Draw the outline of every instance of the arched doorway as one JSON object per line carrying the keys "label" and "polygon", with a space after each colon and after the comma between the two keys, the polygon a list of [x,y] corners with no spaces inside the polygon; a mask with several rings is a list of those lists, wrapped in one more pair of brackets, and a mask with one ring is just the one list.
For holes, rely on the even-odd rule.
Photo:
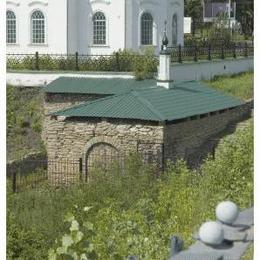
{"label": "arched doorway", "polygon": [[103,172],[105,173],[112,169],[120,164],[120,156],[117,148],[110,144],[105,142],[100,142],[92,145],[88,150],[86,154],[85,163],[86,161],[86,176],[88,179],[95,174],[95,171]]}

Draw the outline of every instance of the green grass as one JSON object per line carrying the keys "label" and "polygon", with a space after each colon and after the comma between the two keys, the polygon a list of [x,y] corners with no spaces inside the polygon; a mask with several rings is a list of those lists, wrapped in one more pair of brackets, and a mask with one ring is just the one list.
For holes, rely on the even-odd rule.
{"label": "green grass", "polygon": [[253,260],[254,258],[254,248],[252,244],[241,259],[242,260]]}
{"label": "green grass", "polygon": [[7,86],[7,160],[18,159],[27,154],[35,152],[44,152],[44,147],[42,142],[41,137],[43,114],[43,95],[39,87],[19,87]]}
{"label": "green grass", "polygon": [[218,89],[224,92],[240,98],[244,100],[247,100],[253,98],[253,84],[254,76],[253,72],[245,72],[247,73],[243,73],[230,76],[219,76],[210,81],[205,82],[214,88]]}
{"label": "green grass", "polygon": [[[241,209],[249,207],[253,204],[253,129],[252,120],[250,120],[249,126],[239,130],[234,134],[225,138],[223,142],[217,149],[214,161],[211,157],[206,160],[200,169],[190,170],[186,167],[184,162],[179,162],[175,165],[170,166],[164,175],[158,179],[151,177],[152,170],[144,166],[136,155],[131,157],[126,165],[125,175],[120,175],[118,171],[111,172],[115,176],[110,179],[100,172],[91,183],[55,191],[43,189],[38,191],[31,190],[15,194],[8,193],[8,232],[9,236],[8,255],[14,258],[27,259],[26,256],[30,255],[30,259],[47,259],[48,248],[58,248],[54,239],[59,239],[68,232],[69,224],[63,221],[68,212],[75,216],[87,240],[91,242],[98,257],[89,259],[123,259],[130,254],[136,255],[143,259],[168,259],[169,253],[170,237],[175,234],[183,238],[186,246],[193,244],[192,235],[204,221],[215,219],[214,210],[218,202],[225,200],[233,200]],[[85,232],[83,228],[84,223],[93,230]],[[94,207],[87,213],[83,210],[85,206]]]}

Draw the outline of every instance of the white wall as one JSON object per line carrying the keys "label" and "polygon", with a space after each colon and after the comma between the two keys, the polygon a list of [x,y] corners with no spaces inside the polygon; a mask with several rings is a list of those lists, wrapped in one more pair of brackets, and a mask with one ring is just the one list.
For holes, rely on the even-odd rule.
{"label": "white wall", "polygon": [[141,46],[141,16],[143,12],[148,12],[152,15],[154,20],[153,37],[153,46],[150,46],[154,48],[157,54],[160,50],[164,31],[164,22],[167,21],[167,35],[169,39],[169,45],[172,41],[172,17],[176,12],[178,19],[178,34],[177,38],[178,44],[183,44],[183,34],[184,0],[155,0],[151,1],[145,0],[127,0],[127,19],[126,23],[127,27],[126,31],[127,33],[126,37],[127,41],[127,48],[130,49],[136,50],[144,48],[149,47],[149,46]]}
{"label": "white wall", "polygon": [[[90,54],[110,54],[115,51],[125,48],[125,1],[123,0],[76,0],[79,2],[78,17],[78,27],[80,30],[78,33],[78,49],[79,53]],[[107,30],[106,32],[107,40],[106,44],[102,46],[94,45],[93,42],[93,27],[92,18],[94,14],[99,11],[103,12],[106,17],[107,23]]]}
{"label": "white wall", "polygon": [[243,58],[226,60],[210,61],[204,61],[180,64],[176,63],[171,63],[171,79],[178,81],[183,80],[181,81],[198,80],[207,80],[211,79],[215,76],[220,75],[229,75],[247,71],[252,71],[254,68],[254,60],[251,56],[251,58]]}
{"label": "white wall", "polygon": [[67,45],[68,45],[67,49],[67,53],[70,54],[74,54],[77,50],[78,52],[78,35],[79,31],[78,30],[78,6],[79,5],[75,4],[75,0],[67,0],[68,4],[67,15],[68,22],[67,31],[68,36],[67,39]]}
{"label": "white wall", "polygon": [[[34,53],[37,51],[40,53],[67,53],[67,0],[57,0],[53,1],[41,0],[36,1],[30,0],[14,0],[6,2],[7,10],[13,10],[16,16],[17,26],[17,44],[7,44],[7,53],[19,53],[21,54]],[[46,31],[46,40],[45,44],[31,44],[30,25],[30,14],[35,10],[40,10],[44,13],[45,17]]]}
{"label": "white wall", "polygon": [[[143,12],[147,11],[151,13],[154,19],[153,40],[153,47],[158,54],[160,48],[164,30],[164,21],[168,20],[167,33],[171,44],[172,27],[172,17],[175,12],[178,16],[178,43],[183,45],[183,4],[184,0],[51,0],[12,0],[7,2],[7,8],[14,11],[17,17],[17,44],[7,46],[7,53],[35,53],[35,52],[52,54],[57,53],[74,53],[77,51],[81,54],[109,54],[120,49],[130,49],[137,50],[142,49],[140,35],[141,26],[140,17]],[[34,9],[39,9],[45,14],[46,20],[46,44],[34,45],[30,44],[30,14]],[[98,11],[102,11],[105,15],[107,19],[107,43],[103,46],[93,46],[93,32],[92,15]]]}

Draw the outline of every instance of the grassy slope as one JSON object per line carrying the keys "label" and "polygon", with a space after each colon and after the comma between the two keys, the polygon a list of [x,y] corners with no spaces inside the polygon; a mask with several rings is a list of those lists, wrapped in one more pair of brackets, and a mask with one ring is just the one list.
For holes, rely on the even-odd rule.
{"label": "grassy slope", "polygon": [[[104,175],[99,175],[95,183],[89,186],[78,187],[51,192],[37,192],[33,190],[16,194],[9,194],[8,207],[14,215],[15,223],[7,228],[14,246],[9,244],[9,253],[14,252],[25,255],[28,251],[34,257],[34,248],[38,247],[37,253],[42,254],[35,259],[44,259],[49,248],[54,246],[53,241],[65,234],[68,227],[63,221],[65,213],[72,211],[79,221],[89,221],[93,223],[96,235],[93,241],[95,248],[101,255],[100,259],[124,259],[122,258],[114,258],[109,252],[117,252],[121,255],[132,253],[138,255],[148,253],[150,257],[139,259],[168,259],[169,237],[174,234],[180,235],[185,241],[186,246],[193,242],[191,236],[198,228],[201,223],[210,219],[214,219],[214,209],[218,202],[227,199],[235,202],[242,208],[249,207],[253,202],[252,194],[253,188],[253,131],[252,123],[247,127],[227,137],[222,145],[217,148],[215,160],[211,159],[207,160],[199,172],[192,172],[181,164],[166,172],[165,178],[157,181],[138,175],[145,170],[139,168],[139,164],[134,161],[129,165],[130,176],[118,176],[117,181],[106,179],[99,180]],[[82,209],[86,206],[94,206],[89,215],[85,215]],[[134,240],[132,246],[128,243],[130,239]],[[19,234],[18,240],[12,233]],[[143,242],[147,236],[148,242]],[[32,240],[34,245],[27,242]],[[35,237],[35,233],[42,237]],[[146,176],[151,176],[148,171]],[[21,250],[16,248],[21,245]],[[107,244],[111,242],[111,247]]]}
{"label": "grassy slope", "polygon": [[41,139],[42,118],[43,114],[42,110],[43,108],[43,103],[42,94],[40,88],[34,87],[35,88],[30,88],[7,86],[7,160],[17,159],[29,153],[34,152],[43,151],[44,149]]}
{"label": "grassy slope", "polygon": [[206,81],[210,86],[218,89],[224,92],[240,98],[246,100],[252,98],[253,98],[253,72],[246,72],[248,73],[235,74],[237,75],[229,76],[225,76],[217,77],[214,79],[210,81]]}

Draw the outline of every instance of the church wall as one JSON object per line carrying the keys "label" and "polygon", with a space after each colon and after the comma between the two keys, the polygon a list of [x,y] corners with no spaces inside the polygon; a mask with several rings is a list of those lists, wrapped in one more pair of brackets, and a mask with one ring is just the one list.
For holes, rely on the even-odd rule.
{"label": "church wall", "polygon": [[[6,6],[7,10],[11,10],[16,14],[17,30],[16,36],[17,42],[16,44],[7,44],[7,53],[12,53],[27,54],[34,53],[37,51],[40,53],[67,53],[67,1],[61,0],[50,1],[44,0],[37,1],[27,0],[16,0],[7,2]],[[41,10],[45,16],[46,20],[46,30],[45,28],[46,36],[46,42],[43,44],[31,44],[31,35],[30,16],[34,10]]]}
{"label": "church wall", "polygon": [[78,7],[77,9],[78,5],[76,3],[75,5],[75,0],[67,0],[68,2],[68,8],[67,12],[68,18],[68,52],[69,54],[73,54],[78,51]]}
{"label": "church wall", "polygon": [[[115,51],[125,48],[125,1],[121,0],[79,0],[79,11],[78,28],[81,28],[78,37],[78,49],[80,53],[89,54],[94,54],[98,55],[103,54],[110,54]],[[99,11],[103,12],[106,18],[106,35],[107,37],[105,45],[93,45],[93,28],[92,19],[94,14]]]}
{"label": "church wall", "polygon": [[127,13],[126,30],[127,48],[137,50],[148,47],[150,46],[141,46],[141,16],[143,12],[148,12],[152,15],[154,20],[153,37],[153,47],[157,54],[160,50],[165,26],[163,22],[167,21],[167,35],[169,39],[170,46],[172,42],[172,18],[174,13],[176,13],[178,18],[178,27],[177,44],[183,45],[183,28],[184,6],[182,0],[163,0],[157,1],[135,0],[131,1],[129,0],[127,2]]}
{"label": "church wall", "polygon": [[[77,51],[81,54],[91,54],[95,55],[110,54],[121,49],[129,49],[138,50],[148,46],[141,46],[141,23],[140,19],[143,12],[150,12],[154,18],[153,37],[153,47],[157,53],[159,52],[164,29],[164,21],[167,20],[167,32],[170,42],[172,33],[172,18],[173,12],[178,12],[178,43],[183,44],[183,0],[85,0],[57,0],[53,1],[45,0],[34,1],[30,0],[15,0],[11,2],[7,1],[7,9],[13,10],[17,17],[17,44],[8,44],[7,49],[8,53],[22,53],[26,54],[38,52],[42,54],[46,53],[53,54],[75,53]],[[34,9],[39,9],[45,14],[46,20],[46,44],[34,45],[30,44],[30,14]],[[92,17],[96,11],[102,11],[105,15],[107,20],[106,27],[107,40],[106,44],[102,46],[93,44],[93,28]]]}

